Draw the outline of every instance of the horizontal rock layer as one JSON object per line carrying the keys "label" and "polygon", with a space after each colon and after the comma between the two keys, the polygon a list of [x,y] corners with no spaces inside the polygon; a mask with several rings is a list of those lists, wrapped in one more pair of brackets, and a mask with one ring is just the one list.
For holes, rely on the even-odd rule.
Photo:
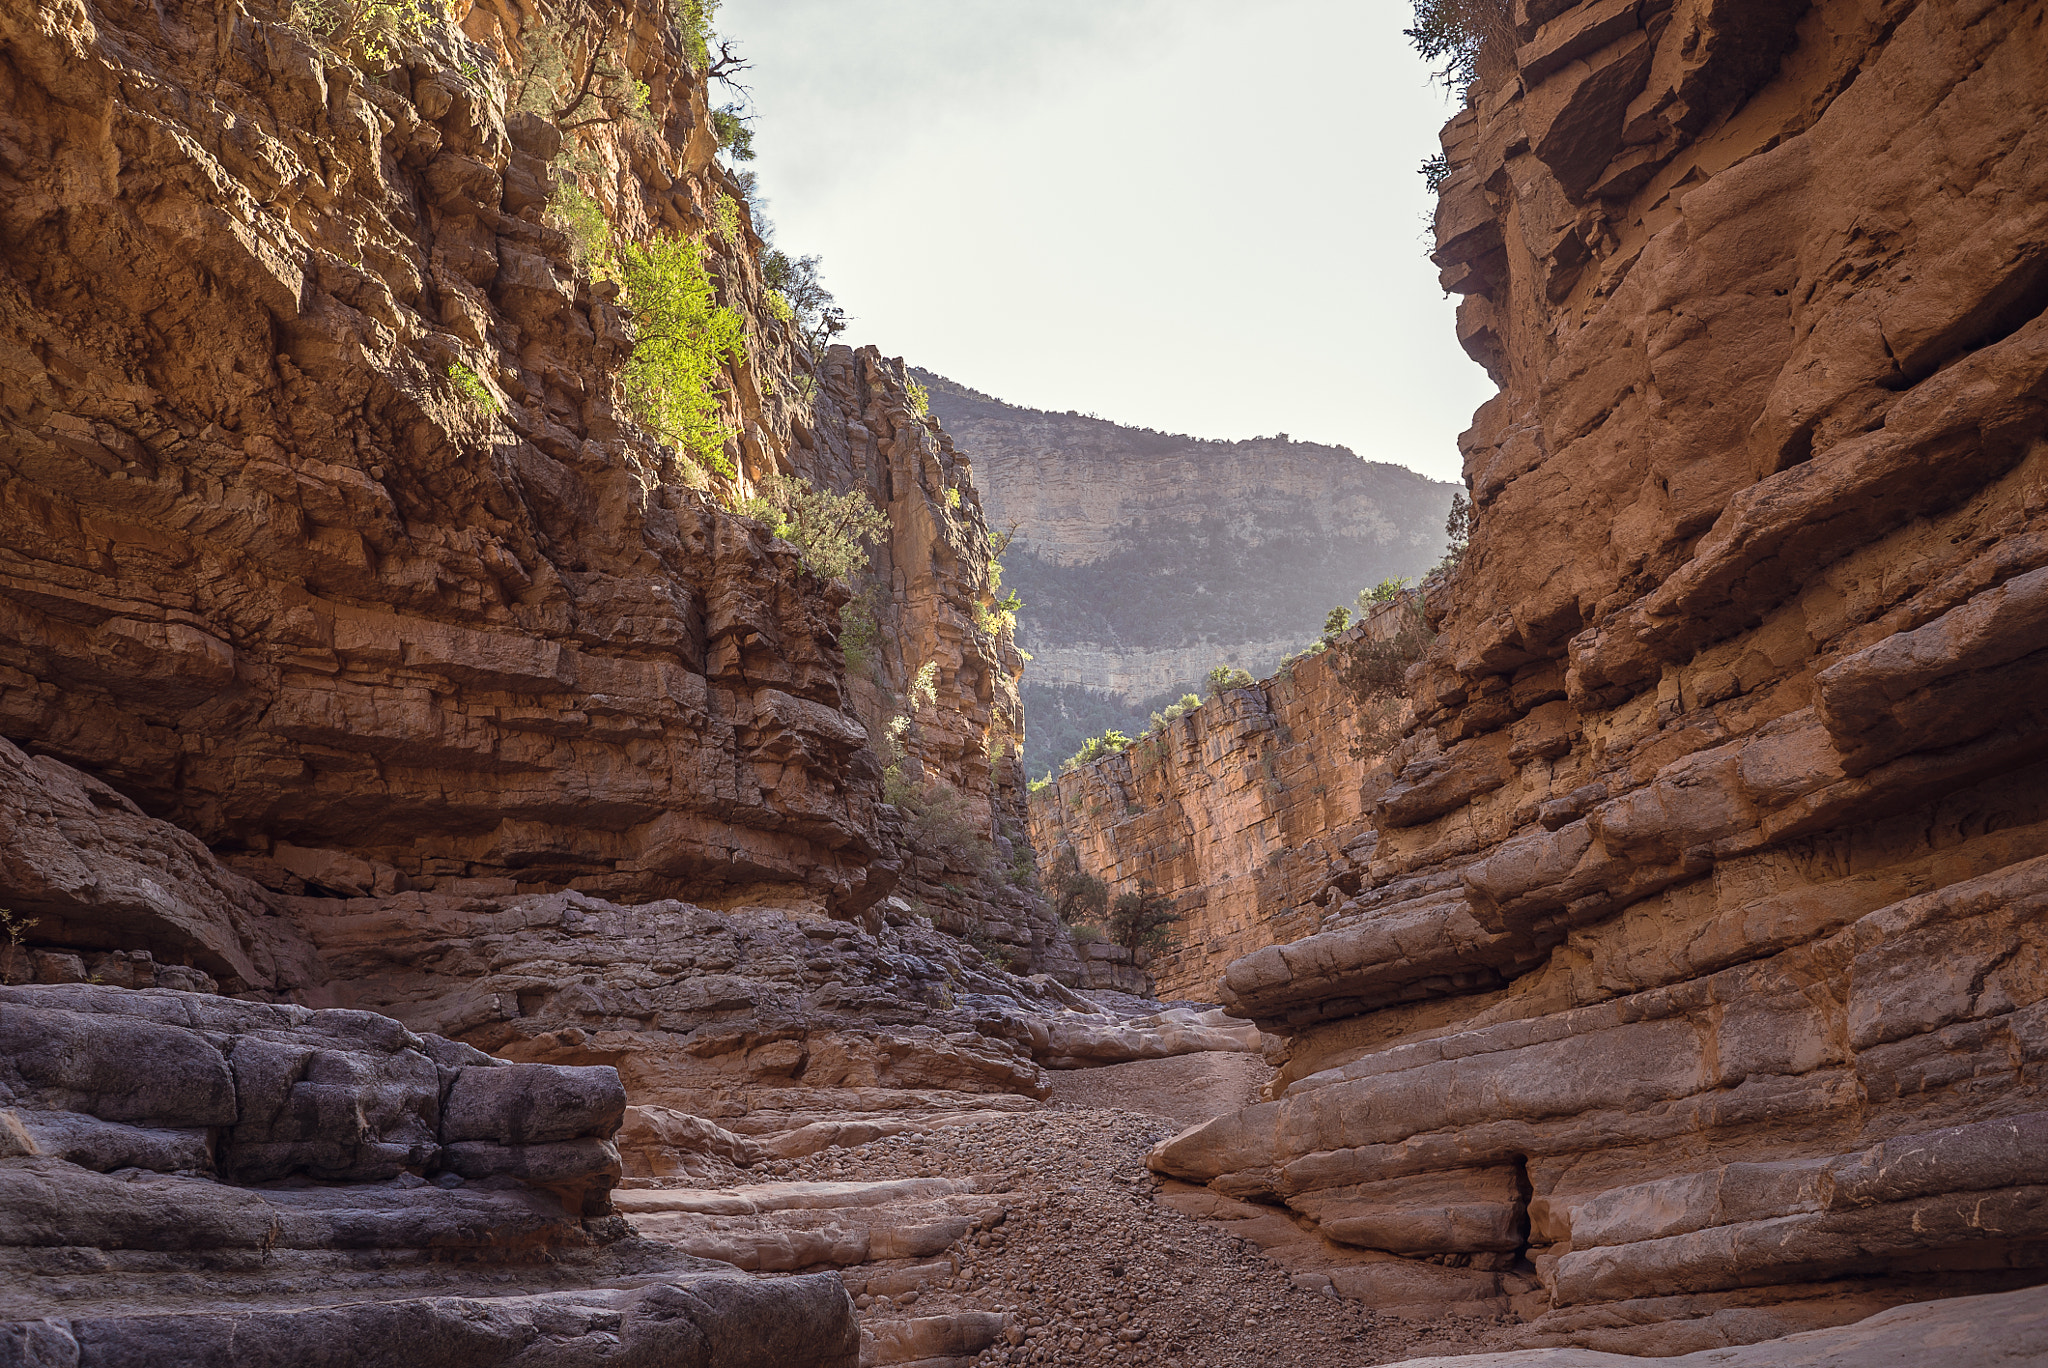
{"label": "horizontal rock layer", "polygon": [[1349,896],[1358,892],[1373,838],[1369,816],[1382,740],[1351,719],[1357,707],[1346,679],[1350,651],[1360,642],[1390,639],[1412,620],[1412,609],[1396,602],[1337,638],[1336,649],[1302,659],[1254,687],[1228,690],[1122,752],[1062,774],[1030,800],[1033,845],[1048,855],[1069,847],[1082,870],[1107,882],[1113,898],[1148,883],[1168,895],[1183,920],[1173,927],[1172,942],[1146,966],[1161,996],[1208,1000],[1229,963],[1254,951],[1308,935],[1341,914]]}
{"label": "horizontal rock layer", "polygon": [[2048,1207],[2038,1162],[2048,981],[2048,719],[2039,706],[2048,539],[2048,293],[2043,293],[2043,5],[1829,0],[1798,7],[1698,2],[1517,6],[1512,59],[1494,37],[1467,109],[1448,125],[1437,254],[1466,345],[1503,387],[1464,439],[1477,522],[1463,564],[1427,597],[1440,636],[1407,680],[1416,725],[1371,786],[1362,875],[1317,934],[1254,950],[1223,972],[1223,1002],[1290,1041],[1273,1100],[1169,1142],[1153,1163],[1233,1197],[1281,1203],[1328,1240],[1420,1261],[1460,1261],[1534,1277],[1523,1341],[1667,1355],[1853,1319],[1915,1296],[1998,1290],[2048,1279]]}

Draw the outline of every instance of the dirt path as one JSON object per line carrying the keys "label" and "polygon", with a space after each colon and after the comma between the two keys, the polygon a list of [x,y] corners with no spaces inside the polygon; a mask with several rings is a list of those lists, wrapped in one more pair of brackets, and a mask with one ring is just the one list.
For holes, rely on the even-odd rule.
{"label": "dirt path", "polygon": [[992,1230],[968,1235],[945,1262],[848,1278],[863,1325],[879,1340],[863,1362],[903,1362],[888,1347],[905,1321],[995,1313],[1006,1326],[994,1346],[968,1354],[919,1355],[920,1364],[1120,1364],[1210,1368],[1351,1368],[1429,1353],[1462,1353],[1498,1347],[1496,1324],[1484,1321],[1413,1322],[1384,1316],[1306,1286],[1221,1225],[1180,1214],[1157,1201],[1159,1185],[1143,1164],[1150,1146],[1188,1124],[1255,1099],[1265,1068],[1251,1056],[1198,1055],[1061,1074],[1052,1106],[1040,1111],[814,1155],[777,1176],[785,1180],[855,1180],[1002,1174],[1008,1215]]}

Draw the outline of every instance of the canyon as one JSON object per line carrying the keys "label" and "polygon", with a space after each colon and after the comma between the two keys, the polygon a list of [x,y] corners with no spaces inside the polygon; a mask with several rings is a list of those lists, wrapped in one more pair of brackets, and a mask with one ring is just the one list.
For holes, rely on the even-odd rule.
{"label": "canyon", "polygon": [[1857,1320],[1900,1302],[2037,1285],[2044,1276],[2041,910],[2048,890],[2048,734],[2041,710],[2048,463],[2048,327],[2040,119],[2048,14],[2032,4],[1525,4],[1481,53],[1467,108],[1447,125],[1436,252],[1467,349],[1502,387],[1463,440],[1475,525],[1456,571],[1421,587],[1433,640],[1407,672],[1398,739],[1357,749],[1328,718],[1375,719],[1316,665],[1213,700],[1150,743],[1061,779],[1034,808],[1034,826],[1124,891],[1154,877],[1189,916],[1184,950],[1160,962],[1175,983],[1220,973],[1222,1002],[1275,1038],[1267,1099],[1156,1147],[1151,1167],[1272,1225],[1275,1256],[1374,1296],[1413,1280],[1520,1319],[1516,1343],[1671,1356]]}
{"label": "canyon", "polygon": [[1031,721],[1024,753],[1029,773],[1042,776],[1109,727],[1136,735],[1150,713],[1200,686],[1211,668],[1224,664],[1263,674],[1314,640],[1332,606],[1353,606],[1359,592],[1390,578],[1417,579],[1440,559],[1453,488],[1396,465],[1361,458],[1347,449],[1272,437],[1227,443],[1128,427],[1094,417],[1016,407],[929,372],[918,371],[934,413],[973,456],[990,526],[1015,533],[1003,557],[1005,590],[1019,594],[1018,645],[1032,657],[1021,687]]}
{"label": "canyon", "polygon": [[[1316,604],[1295,646],[1366,581],[1332,547],[1436,563],[1445,491],[1409,475],[1400,498],[1312,475],[1353,455],[1149,436],[1164,475],[1133,476],[1125,428],[1004,406],[865,348],[813,346],[768,278],[743,184],[721,162],[702,5],[390,7],[369,31],[270,0],[0,7],[0,490],[0,1360],[0,1364],[567,1365],[1451,1364],[2023,1362],[2048,1357],[2048,947],[2048,86],[2043,0],[1518,0],[1475,33],[1476,76],[1445,134],[1435,253],[1465,347],[1500,386],[1462,442],[1475,519],[1456,563],[1264,681],[1225,690],[1129,749],[1028,792],[1032,671],[1176,643],[1015,635],[997,605],[1120,564],[1149,518],[1198,563],[1210,536],[1161,490],[1240,466],[1247,521],[1218,535],[1300,570]],[[715,359],[718,456],[660,436],[628,379],[654,313],[603,256],[685,242],[735,337]],[[1176,946],[1141,963],[1075,943],[1039,873],[1065,851],[1117,893],[1155,885],[1183,915]],[[832,578],[772,499],[789,479],[873,506],[865,564]],[[605,51],[620,66],[582,123],[530,86],[542,56]],[[1002,531],[1035,498],[1042,541],[997,584]],[[605,224],[595,244],[564,208],[573,188]],[[1132,655],[1131,690],[1168,668]]]}

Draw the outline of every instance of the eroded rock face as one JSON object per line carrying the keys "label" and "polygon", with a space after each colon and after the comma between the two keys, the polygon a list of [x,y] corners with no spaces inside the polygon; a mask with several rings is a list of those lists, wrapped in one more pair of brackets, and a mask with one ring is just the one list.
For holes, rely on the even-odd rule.
{"label": "eroded rock face", "polygon": [[1441,557],[1450,486],[1345,449],[1278,437],[1226,442],[1132,428],[1089,416],[1024,409],[920,371],[947,429],[975,458],[991,525],[1018,528],[1005,579],[1027,603],[1019,631],[1033,662],[1025,683],[1034,725],[1027,752],[1030,772],[1042,776],[1110,725],[1134,735],[1149,711],[1193,688],[1221,661],[1264,675],[1313,638],[1329,609],[1390,576],[1419,576]]}
{"label": "eroded rock face", "polygon": [[1334,649],[1301,660],[1252,687],[1226,691],[1120,753],[1061,774],[1031,800],[1032,840],[1042,852],[1071,847],[1082,870],[1107,882],[1112,897],[1150,885],[1169,895],[1183,920],[1174,926],[1172,944],[1144,963],[1153,989],[1166,998],[1210,999],[1227,966],[1254,951],[1306,937],[1351,911],[1376,840],[1371,808],[1385,780],[1378,772],[1391,728],[1363,728],[1347,673],[1351,650],[1362,641],[1390,641],[1413,619],[1413,608],[1396,601],[1338,637]]}
{"label": "eroded rock face", "polygon": [[1428,600],[1442,635],[1409,680],[1418,726],[1388,764],[1362,887],[1328,930],[1239,958],[1222,977],[1225,1004],[1291,1040],[1274,1100],[1171,1141],[1152,1162],[1236,1198],[1281,1202],[1344,1245],[1534,1280],[1511,1298],[1531,1342],[1669,1354],[1851,1319],[1898,1300],[2033,1284],[2048,1275],[2048,1216],[2039,1169],[2048,809],[2040,589],[2048,555],[2048,295],[2042,294],[2044,12],[2039,4],[1520,6],[1516,76],[1494,76],[1449,126],[1438,252],[1468,346],[1504,387],[1464,440],[1478,518],[1466,564]]}
{"label": "eroded rock face", "polygon": [[[853,1364],[851,1303],[833,1280],[750,1285],[683,1251],[635,1239],[612,1211],[624,1093],[615,1070],[509,1064],[371,1013],[237,1002],[213,995],[72,985],[0,989],[0,1257],[11,1273],[0,1299],[0,1340],[18,1363],[95,1365],[216,1360],[286,1365],[341,1351],[347,1364],[422,1362],[568,1364],[605,1343],[649,1364],[713,1341],[732,1362]],[[791,1339],[789,1319],[803,1320],[807,1338]],[[378,1268],[373,1290],[362,1281],[365,1262]],[[535,1351],[536,1323],[552,1338]]]}

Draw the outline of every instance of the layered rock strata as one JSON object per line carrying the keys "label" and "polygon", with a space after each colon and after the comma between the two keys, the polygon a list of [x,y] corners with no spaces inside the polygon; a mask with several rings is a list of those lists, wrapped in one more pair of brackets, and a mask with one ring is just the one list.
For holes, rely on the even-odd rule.
{"label": "layered rock strata", "polygon": [[2042,1134],[2043,909],[2048,909],[2048,727],[2039,707],[2048,644],[2039,607],[2048,561],[2048,332],[2042,134],[2048,15],[2039,3],[1702,3],[1518,6],[1516,39],[1450,126],[1437,241],[1467,345],[1503,386],[1464,441],[1478,518],[1466,563],[1429,604],[1442,635],[1408,680],[1417,720],[1375,802],[1362,889],[1330,930],[1240,958],[1222,976],[1226,1004],[1290,1041],[1273,1100],[1164,1145],[1153,1164],[1232,1197],[1285,1206],[1328,1240],[1499,1279],[1533,1342],[1668,1354],[1851,1319],[1898,1301],[2035,1284],[2048,1275]]}
{"label": "layered rock strata", "polygon": [[7,1212],[0,1257],[11,1276],[0,1298],[0,1341],[12,1363],[97,1367],[155,1362],[308,1362],[346,1344],[347,1363],[571,1364],[608,1351],[648,1364],[715,1349],[721,1364],[855,1363],[852,1305],[834,1279],[747,1283],[725,1266],[633,1235],[610,1203],[620,1159],[612,1141],[626,1103],[614,1070],[511,1064],[368,1013],[242,1003],[204,994],[78,986],[0,988],[0,1207]]}
{"label": "layered rock strata", "polygon": [[1392,640],[1413,617],[1413,607],[1395,602],[1334,639],[1333,649],[1299,660],[1252,687],[1227,690],[1119,753],[1060,774],[1030,801],[1033,843],[1049,855],[1070,848],[1082,870],[1107,882],[1112,897],[1150,885],[1169,896],[1182,921],[1173,927],[1171,946],[1149,958],[1144,969],[1162,997],[1201,999],[1213,995],[1227,965],[1258,949],[1299,939],[1342,917],[1360,889],[1372,839],[1370,812],[1384,743],[1377,711],[1361,715],[1347,671],[1359,642]]}
{"label": "layered rock strata", "polygon": [[[853,914],[887,894],[910,852],[882,796],[877,726],[888,714],[843,667],[841,590],[810,575],[797,549],[720,505],[777,470],[878,493],[893,522],[879,572],[894,590],[882,681],[897,691],[923,659],[942,667],[920,761],[966,795],[984,838],[1023,828],[1008,764],[1022,725],[1007,634],[971,628],[989,556],[966,465],[905,405],[901,368],[836,350],[806,403],[795,334],[765,304],[751,228],[711,231],[738,188],[715,163],[702,74],[684,63],[666,6],[630,11],[634,75],[650,90],[651,116],[573,133],[509,105],[501,63],[538,41],[510,8],[462,6],[462,27],[430,24],[385,73],[368,76],[270,4],[227,11],[34,10],[0,19],[0,38],[20,82],[0,168],[10,253],[0,281],[0,519],[0,736],[85,771],[238,861],[268,888],[353,894],[485,886],[584,890],[615,898],[717,897],[771,884]],[[745,355],[721,379],[735,479],[724,488],[637,426],[615,379],[634,339],[632,319],[545,211],[565,147],[579,156],[577,178],[627,240],[675,231],[699,239],[720,298],[746,317]],[[1007,895],[975,915],[1030,954],[1030,904]]]}
{"label": "layered rock strata", "polygon": [[1274,437],[1227,443],[1131,428],[1089,416],[1038,411],[1001,402],[938,376],[918,372],[948,430],[974,455],[991,524],[1014,530],[1004,582],[1025,600],[1019,639],[1033,657],[1027,692],[1034,721],[1027,757],[1032,774],[1042,774],[1110,725],[1134,735],[1156,696],[1176,697],[1225,661],[1262,675],[1314,638],[1329,609],[1389,576],[1419,576],[1441,557],[1451,488],[1393,464],[1362,459],[1347,449]]}

